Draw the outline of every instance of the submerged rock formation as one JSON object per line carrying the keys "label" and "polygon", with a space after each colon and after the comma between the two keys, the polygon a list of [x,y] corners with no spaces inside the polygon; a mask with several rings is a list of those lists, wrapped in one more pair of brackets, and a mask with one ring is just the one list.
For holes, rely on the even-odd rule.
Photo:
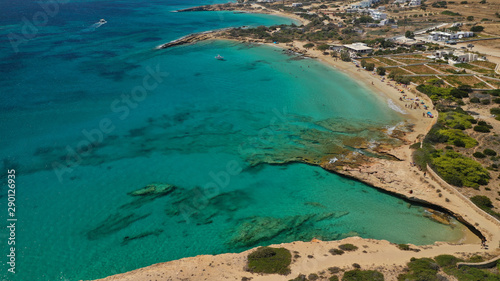
{"label": "submerged rock formation", "polygon": [[146,185],[146,186],[137,190],[128,193],[128,195],[133,196],[163,196],[168,194],[175,190],[176,188],[175,186],[168,184],[157,183],[153,183],[153,184]]}

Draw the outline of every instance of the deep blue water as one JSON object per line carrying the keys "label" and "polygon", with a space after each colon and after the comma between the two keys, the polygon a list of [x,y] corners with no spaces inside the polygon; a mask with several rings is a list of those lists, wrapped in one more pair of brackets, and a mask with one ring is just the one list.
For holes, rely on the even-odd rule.
{"label": "deep blue water", "polygon": [[[372,143],[392,142],[383,129],[397,124],[403,119],[381,99],[344,75],[315,61],[287,55],[278,48],[225,41],[210,41],[164,50],[155,50],[156,46],[190,33],[232,26],[290,24],[291,20],[274,16],[225,12],[171,13],[172,10],[203,4],[199,1],[74,1],[61,4],[47,22],[14,50],[8,36],[12,33],[22,35],[23,17],[31,21],[36,13],[44,11],[37,1],[2,1],[0,7],[0,157],[3,161],[0,220],[7,223],[6,169],[16,169],[17,180],[16,276],[9,273],[2,257],[1,280],[72,280],[98,278],[161,262],[194,255],[241,251],[255,246],[317,238],[331,240],[356,235],[399,243],[423,244],[458,239],[462,234],[460,225],[443,226],[424,217],[424,210],[362,184],[327,172],[318,167],[286,161],[308,158],[324,160],[361,152],[347,150],[352,140],[360,138]],[[171,184],[177,188],[165,196],[133,196],[126,194],[150,184]],[[3,258],[7,255],[7,231],[0,231]],[[213,58],[218,54],[225,56],[225,62]],[[95,24],[102,18],[108,22],[100,26]]]}

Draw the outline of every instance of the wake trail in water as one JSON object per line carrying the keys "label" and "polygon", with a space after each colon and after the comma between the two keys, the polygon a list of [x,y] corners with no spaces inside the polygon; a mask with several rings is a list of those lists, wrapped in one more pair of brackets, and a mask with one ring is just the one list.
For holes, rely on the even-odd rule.
{"label": "wake trail in water", "polygon": [[82,30],[80,31],[84,33],[93,32],[97,29],[103,25],[107,23],[107,21],[103,19],[102,19],[98,22],[93,24],[89,27]]}

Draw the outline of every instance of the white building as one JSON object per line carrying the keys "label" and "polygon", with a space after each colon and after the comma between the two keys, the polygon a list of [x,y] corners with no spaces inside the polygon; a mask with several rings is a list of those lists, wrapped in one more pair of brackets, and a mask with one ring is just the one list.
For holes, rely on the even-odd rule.
{"label": "white building", "polygon": [[359,6],[362,8],[367,8],[371,6],[372,4],[372,2],[368,0],[366,0],[361,2],[360,2]]}
{"label": "white building", "polygon": [[343,47],[347,50],[352,54],[354,53],[357,54],[367,54],[372,52],[373,50],[372,48],[367,46],[367,44],[359,42],[356,43],[343,45]]}
{"label": "white building", "polygon": [[420,6],[421,4],[421,0],[410,0],[409,5],[410,6]]}
{"label": "white building", "polygon": [[446,56],[449,56],[453,54],[453,50],[436,50],[433,54],[432,56],[435,58],[441,59],[442,58]]}
{"label": "white building", "polygon": [[429,40],[436,41],[441,41],[452,40],[462,38],[466,38],[474,36],[474,33],[469,31],[462,31],[455,33],[432,31],[434,32],[430,32],[430,34],[428,37]]}
{"label": "white building", "polygon": [[292,7],[301,7],[304,5],[301,3],[292,3]]}
{"label": "white building", "polygon": [[385,19],[381,20],[379,24],[380,26],[384,26],[388,24],[389,24],[389,19]]}
{"label": "white building", "polygon": [[454,56],[458,57],[452,61],[450,58],[449,63],[453,64],[458,63],[464,63],[468,62],[475,61],[478,59],[478,55],[476,54],[470,53],[466,53],[459,51],[453,53],[453,57]]}
{"label": "white building", "polygon": [[378,12],[375,12],[371,13],[371,18],[372,16],[373,20],[381,20],[379,21],[386,19],[387,19],[387,15],[386,13]]}
{"label": "white building", "polygon": [[474,35],[474,33],[470,31],[459,31],[458,33],[457,31],[458,38],[464,38],[473,37]]}

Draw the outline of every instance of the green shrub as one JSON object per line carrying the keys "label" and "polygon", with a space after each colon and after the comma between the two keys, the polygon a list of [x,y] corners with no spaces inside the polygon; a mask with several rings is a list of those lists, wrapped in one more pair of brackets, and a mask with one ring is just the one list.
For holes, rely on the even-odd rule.
{"label": "green shrub", "polygon": [[259,247],[256,251],[253,252],[248,255],[248,270],[254,273],[258,273],[277,274],[286,275],[290,273],[291,255],[290,251],[284,248]]}
{"label": "green shrub", "polygon": [[424,140],[424,142],[431,143],[443,143],[448,142],[450,136],[444,135],[441,132],[445,130],[445,128],[442,124],[438,122],[431,129],[426,136]]}
{"label": "green shrub", "polygon": [[333,277],[332,275],[329,279],[329,281],[339,281],[339,277],[335,275]]}
{"label": "green shrub", "polygon": [[460,139],[457,139],[453,141],[453,145],[454,145],[458,147],[466,147],[466,145],[464,141]]}
{"label": "green shrub", "polygon": [[495,103],[500,104],[500,98],[494,98],[493,101]]}
{"label": "green shrub", "polygon": [[460,14],[458,13],[447,10],[446,11],[442,11],[441,14],[445,15],[454,16],[460,16]]}
{"label": "green shrub", "polygon": [[310,281],[314,281],[320,278],[319,277],[317,274],[313,273],[311,274],[309,274],[308,278]]}
{"label": "green shrub", "polygon": [[500,115],[500,108],[491,108],[490,111],[490,113],[496,115]]}
{"label": "green shrub", "polygon": [[430,281],[438,281],[437,273],[440,267],[432,259],[428,258],[424,258],[418,259],[412,258],[408,264],[409,272],[405,274],[398,275],[398,280],[409,280]]}
{"label": "green shrub", "polygon": [[352,270],[345,272],[345,273],[342,279],[342,281],[384,281],[384,277],[383,274],[377,271],[369,270]]}
{"label": "green shrub", "polygon": [[[438,131],[439,134],[447,137],[448,138],[447,142],[448,144],[452,144],[456,146],[461,147],[471,148],[477,145],[478,143],[475,139],[469,136],[459,129],[443,129]],[[460,145],[457,145],[457,141],[458,143]]]}
{"label": "green shrub", "polygon": [[339,245],[339,247],[341,250],[348,251],[354,251],[358,249],[358,247],[352,244],[341,244],[343,245]]}
{"label": "green shrub", "polygon": [[456,89],[455,88],[451,90],[450,93],[452,96],[458,99],[465,98],[469,96],[468,92],[462,90]]}
{"label": "green shrub", "polygon": [[419,149],[421,145],[421,142],[416,142],[418,143],[415,143],[411,145],[410,146],[411,149]]}
{"label": "green shrub", "polygon": [[473,127],[474,131],[480,132],[482,133],[486,133],[490,132],[490,129],[486,126],[481,125],[477,125]]}
{"label": "green shrub", "polygon": [[437,173],[447,182],[456,186],[463,186],[476,188],[480,185],[484,185],[488,184],[490,176],[487,170],[483,168],[481,164],[472,159],[466,157],[459,153],[449,150],[444,152],[439,150],[432,153],[431,156],[431,162]]}
{"label": "green shrub", "polygon": [[491,103],[491,100],[489,99],[482,99],[480,102],[482,103],[480,104],[487,105]]}
{"label": "green shrub", "polygon": [[307,49],[311,48],[315,46],[313,43],[308,43],[302,46]]}
{"label": "green shrub", "polygon": [[367,71],[373,71],[375,67],[375,64],[373,63],[366,63],[365,68]]}
{"label": "green shrub", "polygon": [[480,103],[480,99],[476,97],[474,97],[470,99],[470,102],[473,103]]}
{"label": "green shrub", "polygon": [[329,49],[329,45],[327,44],[323,44],[319,45],[315,48],[321,51],[324,51]]}
{"label": "green shrub", "polygon": [[455,100],[456,98],[452,95],[451,94],[451,90],[454,88],[444,88],[438,87],[431,85],[423,85],[423,84],[416,87],[417,90],[425,94],[431,98],[431,100],[435,101],[439,101],[441,99]]}
{"label": "green shrub", "polygon": [[486,158],[486,155],[482,154],[484,153],[478,152],[474,152],[473,155],[476,159],[477,158],[481,159]]}
{"label": "green shrub", "polygon": [[378,67],[377,70],[377,74],[382,76],[385,75],[386,71],[386,68],[382,67]]}
{"label": "green shrub", "polygon": [[339,249],[330,249],[329,252],[333,255],[340,255],[344,254],[344,251]]}
{"label": "green shrub", "polygon": [[454,110],[456,111],[441,112],[439,115],[438,121],[446,126],[450,128],[459,129],[463,129],[461,128],[467,129],[472,128],[472,123],[474,120],[474,118],[461,110]]}
{"label": "green shrub", "polygon": [[398,244],[398,248],[401,250],[407,251],[411,250],[410,246],[406,244]]}
{"label": "green shrub", "polygon": [[484,261],[483,257],[479,255],[474,255],[469,258],[469,262],[477,263],[482,262]]}
{"label": "green shrub", "polygon": [[463,261],[462,260],[454,256],[450,255],[439,255],[434,258],[438,265],[442,267],[449,266],[455,266],[457,262]]}
{"label": "green shrub", "polygon": [[491,200],[486,196],[478,195],[474,196],[469,199],[480,208],[483,209],[488,209],[493,207]]}
{"label": "green shrub", "polygon": [[481,32],[485,29],[484,28],[483,26],[475,26],[471,27],[470,31],[475,32]]}
{"label": "green shrub", "polygon": [[332,267],[328,268],[328,270],[331,274],[335,274],[340,272],[342,270],[338,267]]}
{"label": "green shrub", "polygon": [[290,281],[307,281],[307,279],[305,275],[301,274],[299,274],[298,277],[297,277],[293,279],[288,280]]}
{"label": "green shrub", "polygon": [[486,155],[491,156],[495,156],[497,155],[496,151],[495,151],[491,149],[486,149],[482,152]]}
{"label": "green shrub", "polygon": [[431,155],[435,150],[433,146],[428,143],[424,143],[422,148],[418,148],[417,150],[413,152],[413,160],[416,164],[421,170],[426,171],[427,169],[427,164],[431,164],[432,160]]}

